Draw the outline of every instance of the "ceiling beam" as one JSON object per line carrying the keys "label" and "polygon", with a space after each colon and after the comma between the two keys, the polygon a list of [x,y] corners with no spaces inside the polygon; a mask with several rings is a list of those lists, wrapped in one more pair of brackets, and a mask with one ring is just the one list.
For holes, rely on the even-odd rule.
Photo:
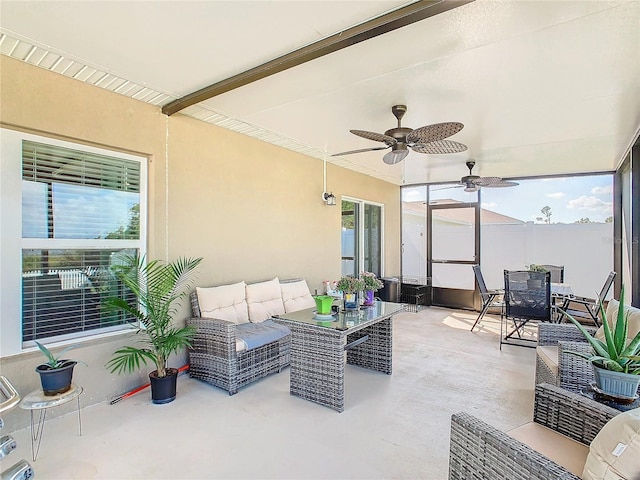
{"label": "ceiling beam", "polygon": [[216,96],[331,53],[350,46],[458,7],[475,0],[420,0],[416,2],[323,39],[246,71],[201,89],[169,103],[162,108],[162,112],[169,116],[183,109]]}

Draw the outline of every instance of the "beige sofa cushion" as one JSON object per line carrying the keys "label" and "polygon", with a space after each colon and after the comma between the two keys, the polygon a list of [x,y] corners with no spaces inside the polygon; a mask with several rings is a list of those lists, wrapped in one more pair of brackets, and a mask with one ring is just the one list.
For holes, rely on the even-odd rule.
{"label": "beige sofa cushion", "polygon": [[304,279],[294,282],[280,283],[281,293],[285,311],[286,313],[315,307],[315,301],[310,293],[308,286]]}
{"label": "beige sofa cushion", "polygon": [[543,361],[554,375],[556,378],[558,375],[558,349],[557,345],[551,345],[547,346],[537,346],[536,349],[537,356]]}
{"label": "beige sofa cushion", "polygon": [[609,421],[598,434],[590,445],[590,449],[582,476],[583,480],[623,480],[640,479],[640,408],[635,409],[618,415]]}
{"label": "beige sofa cushion", "polygon": [[590,448],[574,440],[551,429],[534,422],[530,422],[507,432],[510,436],[527,445],[539,453],[545,456],[577,476],[580,476],[584,468],[586,459]]}
{"label": "beige sofa cushion", "polygon": [[248,307],[249,317],[249,321],[254,323],[261,322],[275,315],[285,314],[285,312],[279,279],[276,276],[273,280],[246,285],[246,299]]}
{"label": "beige sofa cushion", "polygon": [[237,324],[248,323],[249,319],[247,304],[245,297],[245,282],[239,282],[239,283],[214,287],[196,287],[198,302],[202,317],[207,318],[214,318],[233,322]]}
{"label": "beige sofa cushion", "polygon": [[[626,306],[625,311],[628,315],[628,330],[627,337],[628,341],[634,338],[640,331],[640,309],[630,306]],[[606,311],[606,316],[607,322],[612,329],[614,328],[614,323],[617,318],[619,303],[616,299],[611,299],[608,304]],[[595,338],[605,342],[604,329],[602,325],[595,333]]]}

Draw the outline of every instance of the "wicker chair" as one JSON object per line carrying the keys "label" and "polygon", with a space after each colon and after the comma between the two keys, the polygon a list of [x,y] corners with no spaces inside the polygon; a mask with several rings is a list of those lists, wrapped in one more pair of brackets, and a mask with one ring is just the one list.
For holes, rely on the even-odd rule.
{"label": "wicker chair", "polygon": [[[536,384],[543,383],[549,383],[577,393],[588,388],[590,383],[594,381],[593,369],[591,364],[578,356],[567,353],[571,351],[589,354],[592,350],[585,338],[574,324],[566,324],[542,323],[538,325],[538,346],[536,350],[536,361],[535,378]],[[595,334],[596,328],[585,327],[591,334]]]}
{"label": "wicker chair", "polygon": [[[455,413],[451,419],[451,431],[449,469],[449,479],[481,479],[485,480],[500,479],[577,479],[581,478],[552,460],[509,435],[489,425],[468,413]],[[582,396],[548,384],[536,385],[533,422],[549,428],[582,444],[588,446],[606,423],[621,412]]]}
{"label": "wicker chair", "polygon": [[254,349],[236,352],[236,323],[217,319],[201,317],[196,291],[190,294],[193,317],[187,319],[186,324],[196,328],[196,333],[189,352],[190,376],[205,381],[228,391],[230,396],[237,393],[238,389],[256,380],[280,371],[289,364],[291,344],[291,335],[286,336],[279,340]]}

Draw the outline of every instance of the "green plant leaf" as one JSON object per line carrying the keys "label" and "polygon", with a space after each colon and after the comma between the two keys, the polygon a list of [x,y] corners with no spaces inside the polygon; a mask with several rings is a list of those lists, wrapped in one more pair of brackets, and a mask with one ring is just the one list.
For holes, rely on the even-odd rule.
{"label": "green plant leaf", "polygon": [[625,316],[624,291],[624,284],[621,289],[618,309],[615,327],[614,341],[616,352],[621,353],[624,349],[627,338],[628,330],[628,322]]}
{"label": "green plant leaf", "polygon": [[559,311],[566,315],[570,320],[581,332],[585,338],[591,345],[596,353],[598,355],[604,358],[610,358],[608,350],[602,346],[602,343],[593,337],[573,316],[560,308]]}

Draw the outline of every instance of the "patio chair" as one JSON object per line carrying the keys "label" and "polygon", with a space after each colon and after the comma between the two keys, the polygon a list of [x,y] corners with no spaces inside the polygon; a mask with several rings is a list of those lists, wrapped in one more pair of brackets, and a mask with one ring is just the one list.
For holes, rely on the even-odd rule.
{"label": "patio chair", "polygon": [[[524,337],[525,326],[532,321],[543,321],[550,322],[552,313],[550,286],[550,272],[522,271],[512,271],[504,270],[505,292],[504,296],[505,308],[504,314],[501,319],[500,348],[505,343],[521,346],[535,347],[537,339]],[[513,343],[509,340],[519,340]],[[525,342],[531,342],[530,346]],[[509,327],[512,322],[513,327]]]}
{"label": "patio chair", "polygon": [[504,290],[500,289],[489,290],[486,286],[481,270],[479,265],[473,265],[473,270],[478,286],[482,300],[482,305],[481,310],[472,327],[471,328],[471,332],[478,323],[485,315],[489,308],[499,308],[501,317],[503,316],[504,305],[504,301],[502,298],[498,299],[504,295]]}
{"label": "patio chair", "polygon": [[[585,397],[549,384],[543,384],[535,386],[535,393],[533,421],[509,431],[505,432],[491,426],[474,416],[463,412],[452,415],[451,422],[449,473],[449,480],[477,479],[490,480],[506,479],[580,479],[586,462],[594,459],[588,458],[590,444],[600,447],[601,439],[594,442],[595,437],[611,419],[617,419],[607,429],[606,433],[618,427],[618,420],[624,420],[619,411]],[[627,452],[632,456],[636,452]]]}
{"label": "patio chair", "polygon": [[551,283],[564,283],[564,266],[552,265],[548,264],[539,265],[544,268],[551,273]]}
{"label": "patio chair", "polygon": [[[576,392],[585,392],[591,390],[591,384],[595,381],[592,364],[584,359],[568,352],[575,352],[590,354],[594,351],[583,335],[573,323],[540,323],[538,327],[538,345],[536,349],[536,356],[535,379],[536,383],[549,383]],[[627,335],[628,343],[640,330],[640,308],[627,305],[625,309],[629,324]],[[618,300],[612,299],[607,303],[606,316],[608,324],[613,326],[619,306]],[[600,340],[604,339],[603,327],[585,326],[586,330]]]}
{"label": "patio chair", "polygon": [[600,324],[599,316],[600,314],[600,303],[604,300],[610,289],[616,276],[616,272],[611,270],[602,288],[595,299],[583,297],[574,297],[566,299],[562,306],[562,311],[558,318],[558,322],[563,322],[565,315],[564,311],[578,320],[582,319],[590,323],[593,322],[597,328]]}

